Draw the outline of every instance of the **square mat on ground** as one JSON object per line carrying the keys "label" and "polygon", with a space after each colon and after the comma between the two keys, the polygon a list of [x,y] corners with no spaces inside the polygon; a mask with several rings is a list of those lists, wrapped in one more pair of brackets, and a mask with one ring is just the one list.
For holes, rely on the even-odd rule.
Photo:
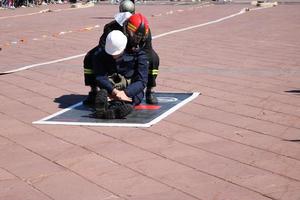
{"label": "square mat on ground", "polygon": [[139,127],[149,127],[154,124],[158,122],[185,104],[197,97],[201,93],[167,93],[157,92],[156,95],[158,99],[158,105],[149,105],[143,102],[139,105],[135,107],[134,111],[125,118],[127,119],[97,119],[92,116],[94,109],[84,105],[80,102],[56,113],[42,119],[38,121],[32,122],[35,124],[50,124],[55,125],[59,124],[66,125],[77,125],[100,126],[116,126]]}

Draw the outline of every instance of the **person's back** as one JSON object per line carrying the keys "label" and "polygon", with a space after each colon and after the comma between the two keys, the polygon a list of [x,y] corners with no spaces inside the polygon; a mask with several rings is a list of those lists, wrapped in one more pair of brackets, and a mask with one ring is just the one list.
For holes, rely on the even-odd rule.
{"label": "person's back", "polygon": [[115,20],[114,20],[110,22],[104,26],[103,32],[101,36],[100,35],[99,43],[99,47],[104,48],[105,46],[106,38],[109,33],[114,30],[118,30],[122,32],[123,32],[123,26],[122,26]]}

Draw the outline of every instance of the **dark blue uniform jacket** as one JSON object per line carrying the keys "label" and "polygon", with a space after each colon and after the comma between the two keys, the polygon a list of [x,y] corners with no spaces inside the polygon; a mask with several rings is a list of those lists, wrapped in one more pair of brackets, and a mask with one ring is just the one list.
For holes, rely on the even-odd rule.
{"label": "dark blue uniform jacket", "polygon": [[144,90],[147,84],[148,76],[148,64],[149,66],[148,60],[144,51],[142,51],[131,53],[124,52],[123,56],[116,60],[112,58],[112,56],[107,54],[104,49],[100,48],[94,53],[93,59],[93,67],[99,87],[107,90],[110,95],[113,89],[113,84],[109,81],[108,76],[113,75],[111,74],[117,73],[123,76],[128,79],[131,79],[131,83],[124,90],[127,96],[132,98],[134,105],[140,104],[144,96]]}

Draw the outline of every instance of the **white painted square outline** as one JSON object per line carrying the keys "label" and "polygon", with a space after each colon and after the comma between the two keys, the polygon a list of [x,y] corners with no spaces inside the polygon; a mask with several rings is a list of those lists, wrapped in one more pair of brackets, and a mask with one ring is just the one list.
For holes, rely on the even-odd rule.
{"label": "white painted square outline", "polygon": [[47,120],[70,110],[78,106],[82,105],[82,102],[77,103],[71,106],[53,114],[37,121],[31,122],[34,124],[38,124],[59,125],[63,125],[84,126],[99,126],[120,127],[149,127],[155,124],[169,115],[187,103],[191,101],[200,95],[202,93],[197,92],[193,92],[192,95],[181,102],[162,114],[151,121],[147,123],[143,124],[135,123],[108,123],[96,122],[92,123],[88,122],[70,122],[50,121],[45,121]]}

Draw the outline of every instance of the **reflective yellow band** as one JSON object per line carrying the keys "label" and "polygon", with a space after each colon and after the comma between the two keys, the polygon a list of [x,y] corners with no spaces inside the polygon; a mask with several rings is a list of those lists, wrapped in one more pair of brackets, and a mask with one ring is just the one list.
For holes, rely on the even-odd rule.
{"label": "reflective yellow band", "polygon": [[127,28],[132,31],[135,32],[137,29],[138,28],[133,25],[134,24],[128,23]]}
{"label": "reflective yellow band", "polygon": [[154,75],[158,75],[159,70],[157,70],[153,69],[155,70],[149,70],[149,74]]}
{"label": "reflective yellow band", "polygon": [[93,70],[91,69],[84,69],[84,74],[93,74]]}

